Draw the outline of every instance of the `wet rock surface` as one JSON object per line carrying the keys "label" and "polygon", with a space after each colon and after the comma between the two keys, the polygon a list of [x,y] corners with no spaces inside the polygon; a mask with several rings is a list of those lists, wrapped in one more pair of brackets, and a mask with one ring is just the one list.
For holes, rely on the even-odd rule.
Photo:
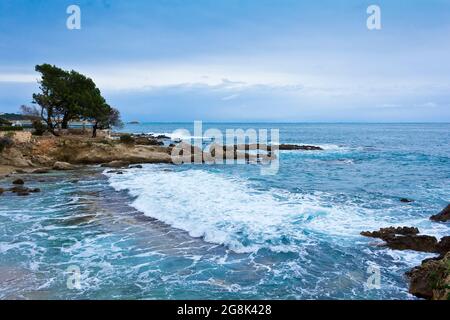
{"label": "wet rock surface", "polygon": [[439,213],[430,217],[431,220],[441,222],[446,222],[450,220],[450,204]]}

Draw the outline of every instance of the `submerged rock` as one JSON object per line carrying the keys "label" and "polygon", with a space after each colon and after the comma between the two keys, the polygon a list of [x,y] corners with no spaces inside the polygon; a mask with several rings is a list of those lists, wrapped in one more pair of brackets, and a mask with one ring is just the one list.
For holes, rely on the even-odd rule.
{"label": "submerged rock", "polygon": [[49,170],[44,168],[40,168],[36,169],[30,172],[33,174],[44,174],[49,173]]}
{"label": "submerged rock", "polygon": [[420,298],[436,300],[450,300],[450,252],[449,252],[440,259],[428,259],[423,261],[421,265],[414,268],[406,273],[409,279],[410,284],[409,288],[409,292],[415,296]]}
{"label": "submerged rock", "polygon": [[401,197],[400,202],[406,203],[410,203],[415,201],[407,198],[402,198]]}
{"label": "submerged rock", "polygon": [[134,165],[129,167],[131,169],[141,169],[144,167],[141,165]]}
{"label": "submerged rock", "polygon": [[24,180],[19,178],[19,179],[14,180],[12,183],[12,184],[19,185],[24,185]]}
{"label": "submerged rock", "polygon": [[430,217],[431,220],[441,222],[447,222],[450,218],[450,204],[439,213]]}

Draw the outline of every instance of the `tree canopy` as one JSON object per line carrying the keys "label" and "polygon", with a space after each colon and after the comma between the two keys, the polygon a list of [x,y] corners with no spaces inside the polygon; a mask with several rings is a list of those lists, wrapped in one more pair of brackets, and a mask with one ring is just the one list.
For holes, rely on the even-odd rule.
{"label": "tree canopy", "polygon": [[69,121],[76,120],[87,120],[92,122],[93,126],[93,135],[95,138],[97,129],[103,129],[121,125],[120,114],[118,110],[108,105],[93,80],[73,70],[67,71],[50,64],[36,65],[35,70],[41,74],[41,79],[39,82],[40,93],[33,94],[33,103],[37,104],[40,108],[38,111],[39,115],[46,124],[49,131],[56,135],[55,129],[59,128],[64,129],[68,128]]}

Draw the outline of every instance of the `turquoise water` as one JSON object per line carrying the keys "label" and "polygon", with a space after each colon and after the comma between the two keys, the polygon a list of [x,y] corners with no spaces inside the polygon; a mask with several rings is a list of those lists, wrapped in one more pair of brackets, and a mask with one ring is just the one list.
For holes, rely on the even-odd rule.
{"label": "turquoise water", "polygon": [[[271,176],[260,175],[260,165],[144,165],[144,169],[128,169],[121,175],[105,173],[100,167],[91,167],[77,173],[55,173],[25,178],[29,184],[41,188],[43,193],[27,197],[0,196],[0,298],[115,299],[410,299],[404,272],[433,255],[406,251],[393,251],[376,245],[377,241],[359,236],[360,231],[395,225],[417,226],[423,233],[439,236],[450,235],[449,225],[429,222],[428,217],[440,211],[450,201],[450,124],[266,124],[205,124],[204,128],[279,129],[281,143],[302,143],[322,146],[324,151],[281,151],[279,173]],[[131,132],[169,133],[180,128],[192,129],[192,124],[157,124],[127,125],[124,130]],[[69,289],[67,285],[69,265],[80,269],[80,289]],[[369,267],[380,269],[380,288],[368,288],[365,283],[370,276]],[[415,200],[406,204],[399,201],[403,197]],[[6,186],[10,181],[1,181],[0,186]]]}

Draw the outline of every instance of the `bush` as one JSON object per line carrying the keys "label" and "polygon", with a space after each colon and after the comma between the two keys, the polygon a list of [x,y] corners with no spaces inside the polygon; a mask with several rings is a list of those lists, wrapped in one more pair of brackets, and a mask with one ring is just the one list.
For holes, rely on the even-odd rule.
{"label": "bush", "polygon": [[121,143],[132,144],[136,141],[135,140],[130,134],[124,134],[120,136],[120,141]]}
{"label": "bush", "polygon": [[43,124],[40,120],[35,120],[32,122],[32,126],[34,130],[33,135],[42,136],[45,131],[47,130],[47,126]]}
{"label": "bush", "polygon": [[11,147],[14,143],[12,139],[8,137],[0,137],[0,152],[3,152],[4,149],[8,147]]}
{"label": "bush", "polygon": [[0,129],[0,131],[23,131],[23,127],[17,126],[1,126]]}

